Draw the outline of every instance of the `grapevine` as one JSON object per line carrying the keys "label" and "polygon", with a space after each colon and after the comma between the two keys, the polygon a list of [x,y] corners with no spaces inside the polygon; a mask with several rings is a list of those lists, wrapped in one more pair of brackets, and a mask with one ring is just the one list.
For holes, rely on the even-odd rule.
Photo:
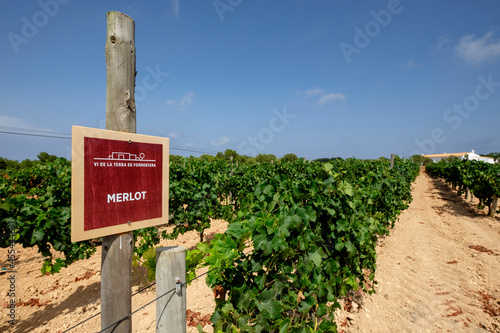
{"label": "grapevine", "polygon": [[[418,174],[418,164],[397,159],[392,170],[386,161],[334,160],[327,163],[313,163],[301,161],[235,165],[229,161],[180,158],[170,164],[169,222],[174,225],[173,232],[159,235],[156,228],[136,230],[135,262],[140,261],[148,270],[148,279],[154,279],[155,262],[154,246],[163,238],[171,238],[190,230],[198,230],[202,241],[204,230],[210,226],[211,219],[223,219],[229,222],[228,231],[218,235],[209,243],[200,242],[197,248],[187,253],[187,275],[192,278],[196,269],[202,266],[210,266],[207,282],[212,288],[224,291],[216,301],[216,309],[211,319],[216,331],[231,332],[335,332],[333,310],[339,306],[337,300],[352,290],[366,287],[373,280],[376,267],[375,247],[378,237],[387,233],[411,201],[410,186]],[[41,272],[55,273],[77,260],[87,258],[96,250],[92,241],[70,243],[70,195],[71,169],[69,160],[59,159],[55,161],[19,170],[7,170],[2,175],[0,186],[1,201],[0,208],[1,232],[5,235],[9,232],[7,224],[16,222],[16,241],[26,247],[37,246],[46,259]],[[4,236],[0,247],[9,246]]]}
{"label": "grapevine", "polygon": [[441,161],[437,163],[433,163],[426,166],[426,170],[430,175],[444,179],[446,183],[458,189],[458,194],[461,195],[469,190],[473,195],[479,199],[478,208],[481,209],[488,205],[489,209],[489,215],[493,216],[496,212],[493,207],[494,200],[497,200],[500,195],[500,165],[496,164],[491,164],[480,161],[472,160],[456,160],[452,162]]}

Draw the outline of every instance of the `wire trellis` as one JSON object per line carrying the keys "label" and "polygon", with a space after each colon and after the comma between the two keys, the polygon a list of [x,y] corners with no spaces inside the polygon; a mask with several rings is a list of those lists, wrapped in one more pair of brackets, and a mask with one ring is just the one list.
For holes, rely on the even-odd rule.
{"label": "wire trellis", "polygon": [[[97,333],[101,333],[113,328],[112,333],[119,324],[139,311],[143,309],[149,305],[155,302],[159,299],[171,293],[173,294],[167,302],[165,308],[174,294],[172,293],[177,289],[173,288],[149,302],[120,319],[101,330]],[[61,333],[66,333],[96,317],[102,313],[98,312],[90,317],[76,324]],[[181,284],[184,289],[186,285],[204,276],[219,268],[217,267],[207,271],[197,276],[192,279]],[[156,282],[140,289],[131,295],[132,297],[150,288],[156,284]],[[237,258],[233,260],[239,259],[253,251],[253,248],[252,250],[243,253]]]}

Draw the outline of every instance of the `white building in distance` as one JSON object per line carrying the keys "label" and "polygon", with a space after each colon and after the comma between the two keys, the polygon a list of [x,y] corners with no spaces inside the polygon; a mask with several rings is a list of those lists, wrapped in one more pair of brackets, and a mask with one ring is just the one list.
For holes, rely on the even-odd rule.
{"label": "white building in distance", "polygon": [[491,157],[481,156],[477,154],[476,154],[473,149],[471,152],[459,153],[455,153],[433,154],[428,154],[426,155],[422,154],[422,156],[430,158],[435,162],[439,161],[446,158],[453,156],[455,156],[461,159],[468,157],[469,160],[477,160],[493,164],[495,163],[495,159]]}

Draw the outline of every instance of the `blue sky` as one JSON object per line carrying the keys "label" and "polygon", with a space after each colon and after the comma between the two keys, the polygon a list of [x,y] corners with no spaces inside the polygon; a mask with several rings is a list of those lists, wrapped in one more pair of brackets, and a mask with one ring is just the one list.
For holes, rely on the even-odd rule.
{"label": "blue sky", "polygon": [[[2,68],[0,96],[0,131],[69,138],[72,125],[105,128],[106,74],[104,51],[106,35],[106,11],[120,11],[133,18],[136,26],[137,75],[136,79],[137,133],[171,138],[172,154],[200,156],[200,152],[218,152],[229,148],[246,155],[270,153],[280,157],[289,152],[307,158],[336,157],[376,158],[382,156],[471,151],[486,153],[500,150],[498,126],[500,119],[500,2],[493,0],[464,1],[396,0],[385,1],[295,0],[252,1],[248,0],[81,1],[70,0],[13,1],[1,0],[0,5],[0,61]],[[0,133],[0,156],[19,160],[36,157],[41,150],[70,159],[71,140]]]}

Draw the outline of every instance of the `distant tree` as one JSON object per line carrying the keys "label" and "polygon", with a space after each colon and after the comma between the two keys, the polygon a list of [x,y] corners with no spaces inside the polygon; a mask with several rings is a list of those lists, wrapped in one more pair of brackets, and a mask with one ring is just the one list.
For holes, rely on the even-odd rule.
{"label": "distant tree", "polygon": [[292,153],[288,153],[290,154],[285,154],[281,159],[282,161],[289,162],[297,161],[299,159],[296,154]]}
{"label": "distant tree", "polygon": [[331,161],[340,160],[338,159],[343,160],[341,157],[334,157],[330,158],[321,158],[313,160],[313,162],[318,162],[323,163]]}
{"label": "distant tree", "polygon": [[219,160],[222,159],[235,162],[237,161],[240,163],[246,163],[249,158],[248,156],[240,155],[234,150],[230,149],[227,149],[223,152],[218,152],[215,157],[215,158]]}
{"label": "distant tree", "polygon": [[58,158],[56,155],[52,155],[45,152],[41,152],[41,153],[37,155],[38,160],[43,163],[53,162],[54,161]]}
{"label": "distant tree", "polygon": [[410,159],[414,162],[418,163],[421,165],[425,166],[431,163],[433,163],[433,161],[431,158],[422,156],[423,155],[412,155]]}
{"label": "distant tree", "polygon": [[276,161],[277,159],[275,155],[271,154],[258,154],[255,158],[256,162],[260,163],[267,162],[271,163],[271,161]]}
{"label": "distant tree", "polygon": [[425,158],[421,155],[415,154],[417,155],[412,155],[410,158],[411,161],[418,163],[422,165],[423,165],[423,158]]}
{"label": "distant tree", "polygon": [[224,158],[227,160],[238,161],[240,156],[236,151],[230,149],[226,149],[224,153]]}
{"label": "distant tree", "polygon": [[172,163],[177,163],[181,160],[182,156],[178,155],[169,155],[169,161]]}
{"label": "distant tree", "polygon": [[253,157],[251,157],[243,155],[244,158],[243,159],[244,162],[243,163],[249,164],[253,164],[257,163],[256,159]]}
{"label": "distant tree", "polygon": [[238,155],[237,160],[239,164],[249,164],[249,159],[251,159],[251,157],[244,155]]}
{"label": "distant tree", "polygon": [[485,156],[494,158],[497,162],[500,160],[500,152],[493,152],[488,154],[482,155]]}
{"label": "distant tree", "polygon": [[19,169],[20,167],[20,163],[16,160],[8,160],[10,159],[0,157],[0,170],[7,169]]}
{"label": "distant tree", "polygon": [[203,153],[200,157],[200,159],[205,160],[209,162],[212,162],[216,160],[216,157],[212,155],[204,154]]}
{"label": "distant tree", "polygon": [[244,155],[239,155],[237,159],[239,163],[244,164],[252,164],[256,163],[256,161],[254,157],[252,157]]}
{"label": "distant tree", "polygon": [[28,159],[24,159],[26,160],[21,161],[19,165],[20,168],[22,169],[31,167],[35,165],[36,163],[35,161]]}
{"label": "distant tree", "polygon": [[8,160],[10,159],[0,157],[0,170],[5,169],[20,169],[25,168],[32,167],[39,163],[45,163],[54,162],[58,158],[56,155],[52,155],[45,152],[42,152],[37,155],[38,160],[34,160],[26,159],[20,162],[16,160]]}
{"label": "distant tree", "polygon": [[460,158],[456,156],[451,155],[451,156],[441,159],[447,162],[452,162],[456,160],[460,160]]}

